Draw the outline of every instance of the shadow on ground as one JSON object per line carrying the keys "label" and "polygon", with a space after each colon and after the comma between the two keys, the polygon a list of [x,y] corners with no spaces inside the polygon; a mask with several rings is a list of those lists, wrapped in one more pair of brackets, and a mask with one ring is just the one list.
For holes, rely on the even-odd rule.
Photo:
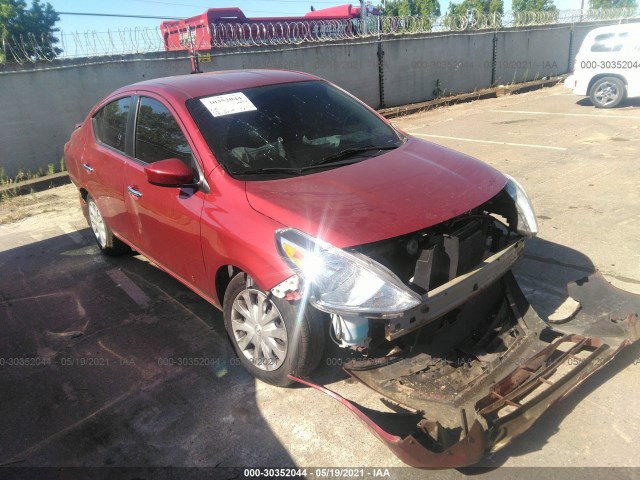
{"label": "shadow on ground", "polygon": [[259,466],[293,466],[293,462],[265,422],[256,403],[255,381],[236,361],[216,310],[176,281],[136,255],[112,260],[101,255],[94,245],[90,232],[84,229],[80,245],[64,235],[0,253],[3,274],[0,283],[0,323],[4,332],[0,344],[0,415],[4,420],[0,435],[0,465],[28,466],[211,466],[234,467]]}

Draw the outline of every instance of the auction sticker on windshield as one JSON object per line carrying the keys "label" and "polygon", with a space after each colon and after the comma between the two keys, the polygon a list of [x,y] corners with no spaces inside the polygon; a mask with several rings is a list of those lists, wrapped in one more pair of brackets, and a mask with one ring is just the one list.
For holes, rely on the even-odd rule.
{"label": "auction sticker on windshield", "polygon": [[201,101],[214,117],[218,117],[238,113],[257,110],[255,106],[241,91],[237,93],[233,93],[209,97],[201,99]]}

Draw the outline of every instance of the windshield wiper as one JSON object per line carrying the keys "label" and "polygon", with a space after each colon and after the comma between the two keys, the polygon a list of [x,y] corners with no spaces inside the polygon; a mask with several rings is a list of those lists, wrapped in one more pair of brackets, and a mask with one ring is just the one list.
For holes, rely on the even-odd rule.
{"label": "windshield wiper", "polygon": [[323,165],[337,161],[358,153],[370,151],[391,150],[399,147],[396,145],[392,145],[380,146],[368,145],[366,146],[354,147],[345,149],[340,151],[336,153],[323,158],[316,162],[305,168],[306,169],[312,168],[316,166]]}
{"label": "windshield wiper", "polygon": [[303,169],[292,167],[267,167],[265,168],[251,169],[242,171],[230,172],[234,175],[248,175],[271,174],[280,174],[299,175]]}
{"label": "windshield wiper", "polygon": [[302,167],[268,167],[234,172],[230,172],[234,175],[249,175],[272,174],[300,175],[307,171],[332,166],[346,165],[360,161],[359,159],[344,159],[355,154],[370,151],[392,150],[399,147],[396,145],[389,146],[365,146],[349,148],[323,158],[316,162],[310,165]]}

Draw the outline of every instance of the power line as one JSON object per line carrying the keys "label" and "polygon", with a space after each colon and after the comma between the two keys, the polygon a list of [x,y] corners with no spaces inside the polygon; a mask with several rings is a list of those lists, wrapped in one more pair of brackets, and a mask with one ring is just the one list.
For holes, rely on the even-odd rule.
{"label": "power line", "polygon": [[[155,19],[166,20],[181,20],[186,17],[157,16],[143,15],[121,14],[94,13],[84,12],[56,12],[60,15],[81,16],[108,17],[125,18]],[[178,3],[172,2],[166,2],[155,0],[134,0],[134,1],[172,6],[195,7],[203,7],[204,5]],[[267,11],[255,10],[251,8],[246,10],[257,13],[286,14],[290,12],[272,11],[274,10]],[[300,0],[268,0],[273,3],[300,3]],[[336,1],[316,0],[309,0],[313,3],[318,4],[336,4]]]}
{"label": "power line", "polygon": [[151,19],[172,20],[180,20],[185,18],[183,17],[154,16],[140,15],[118,14],[91,13],[75,12],[55,12],[61,15],[89,16],[108,17],[135,18]]}
{"label": "power line", "polygon": [[[130,14],[110,14],[100,13],[78,12],[61,12],[55,12],[60,15],[81,16],[109,17],[126,18],[154,19],[167,20],[182,20],[188,17],[186,16],[179,17],[165,16],[134,15]],[[258,10],[248,9],[247,11],[258,13],[286,14],[291,12],[266,11],[262,11]],[[150,2],[153,3],[162,3],[160,2]],[[177,6],[180,4],[171,4]],[[186,5],[180,5],[183,6],[188,6]]]}

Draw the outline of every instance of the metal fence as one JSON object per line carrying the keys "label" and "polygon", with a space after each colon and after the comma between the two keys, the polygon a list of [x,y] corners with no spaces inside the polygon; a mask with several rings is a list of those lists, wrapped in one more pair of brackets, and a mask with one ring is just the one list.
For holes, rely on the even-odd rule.
{"label": "metal fence", "polygon": [[[318,43],[338,40],[418,34],[433,32],[454,32],[526,26],[547,25],[612,20],[626,21],[640,18],[640,9],[621,9],[575,10],[544,12],[507,12],[503,14],[478,15],[474,12],[464,15],[445,15],[438,17],[415,16],[401,17],[368,17],[365,23],[358,20],[337,20],[211,24],[206,27],[206,35],[193,35],[187,28],[186,34],[167,36],[159,28],[131,28],[105,31],[61,32],[42,37],[28,36],[3,38],[0,63],[24,63],[77,58],[84,58],[175,50],[203,50],[264,45],[291,45],[312,42]],[[194,44],[195,37],[200,39]]]}

